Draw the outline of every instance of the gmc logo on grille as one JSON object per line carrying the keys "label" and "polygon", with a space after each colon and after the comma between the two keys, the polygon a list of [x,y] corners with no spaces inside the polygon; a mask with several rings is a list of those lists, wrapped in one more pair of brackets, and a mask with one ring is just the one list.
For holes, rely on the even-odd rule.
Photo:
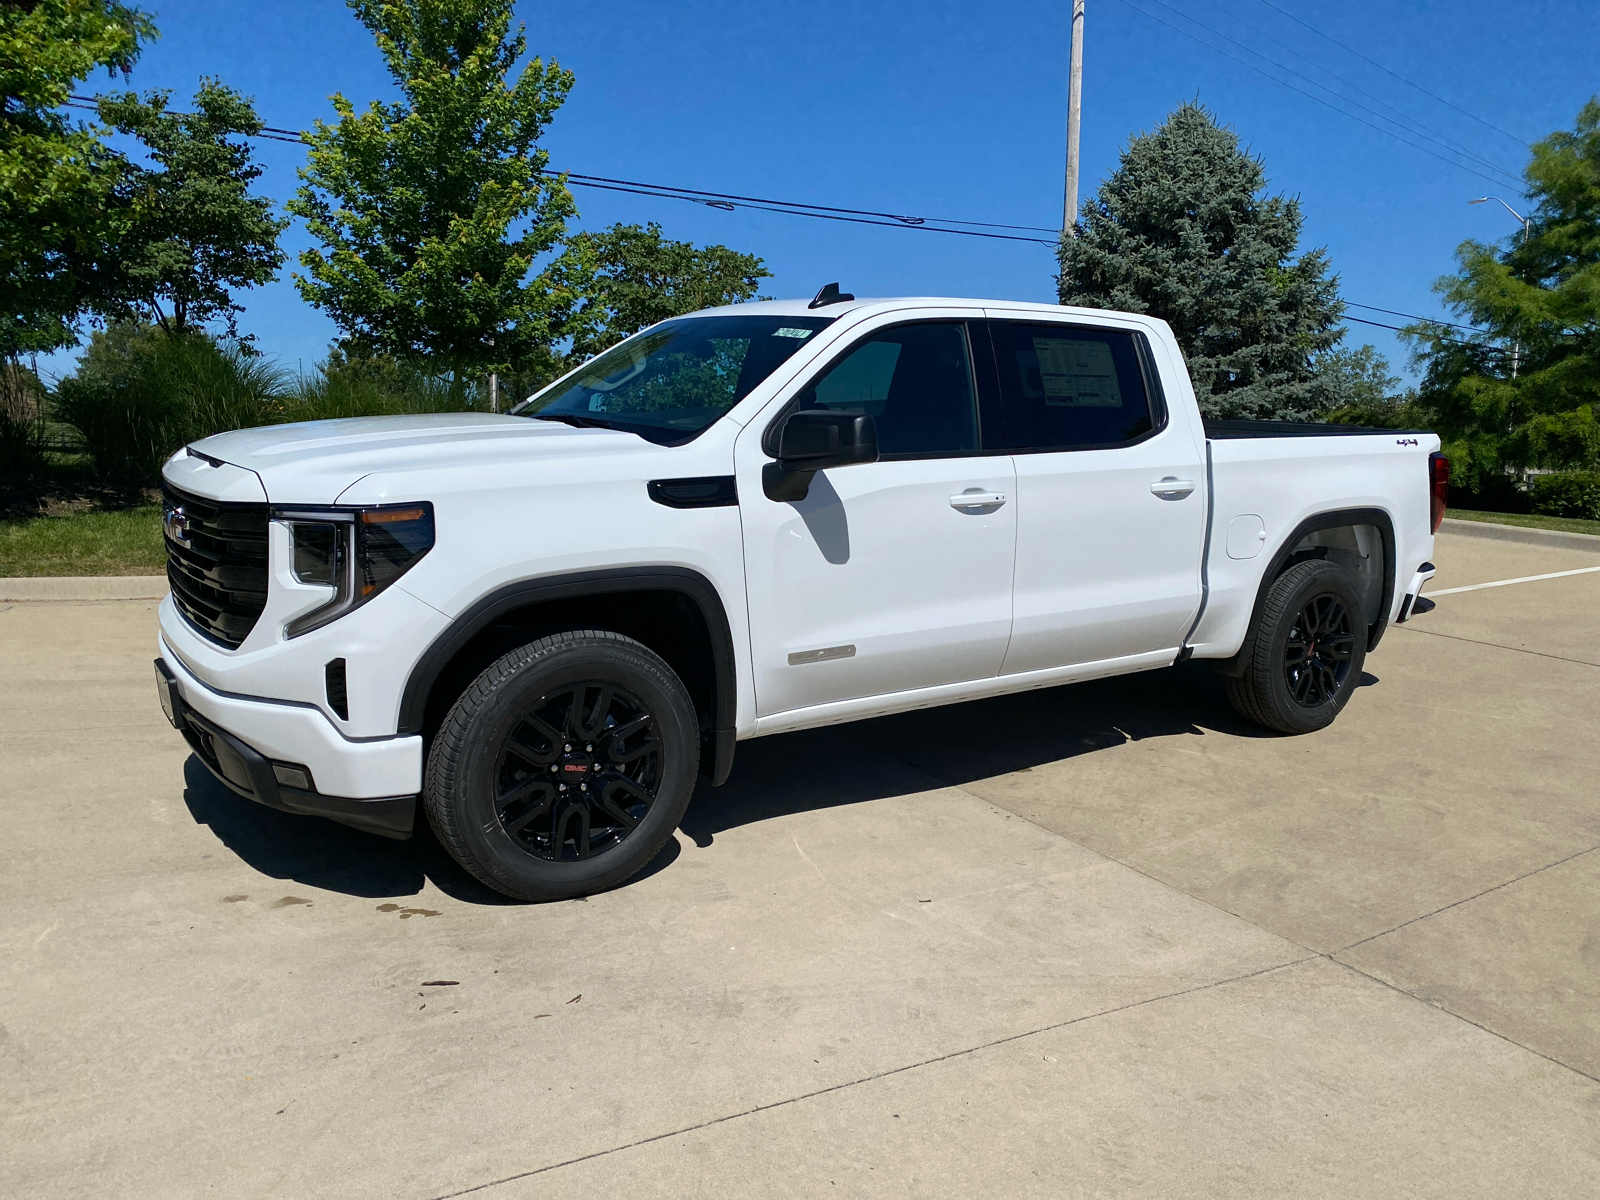
{"label": "gmc logo on grille", "polygon": [[165,536],[181,546],[188,547],[190,529],[188,517],[181,505],[165,510],[163,524]]}

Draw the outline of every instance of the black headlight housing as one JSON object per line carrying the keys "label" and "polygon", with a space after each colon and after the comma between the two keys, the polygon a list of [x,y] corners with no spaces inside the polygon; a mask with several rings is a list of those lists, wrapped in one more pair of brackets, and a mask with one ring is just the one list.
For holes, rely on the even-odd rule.
{"label": "black headlight housing", "polygon": [[291,572],[299,582],[334,587],[334,593],[328,603],[286,624],[285,635],[291,638],[320,627],[348,613],[384,590],[420,560],[435,543],[433,507],[427,502],[353,508],[302,509],[285,507],[273,509],[273,517],[290,525],[292,549]]}

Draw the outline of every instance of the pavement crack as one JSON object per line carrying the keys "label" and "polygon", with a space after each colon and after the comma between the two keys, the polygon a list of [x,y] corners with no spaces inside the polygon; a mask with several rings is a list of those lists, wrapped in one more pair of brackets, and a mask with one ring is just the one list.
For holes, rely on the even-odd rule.
{"label": "pavement crack", "polygon": [[1494,648],[1592,667],[1600,667],[1599,663],[1517,647],[1447,634],[1436,631],[1414,628],[1408,623],[1399,627],[1407,632],[1444,638],[1487,647]]}
{"label": "pavement crack", "polygon": [[1427,919],[1565,863],[1599,850],[1600,846],[1593,846],[1578,851],[1446,905],[1400,923],[1393,927],[1359,940],[1329,953],[1329,958],[1338,955],[1416,923]]}
{"label": "pavement crack", "polygon": [[435,1196],[430,1200],[450,1200],[639,1147],[655,1143],[956,1059],[973,1055],[1018,1041],[1167,1000],[1195,994],[1290,968],[1325,956],[1313,952],[1304,957],[1198,985],[1144,998],[1031,1029],[765,1104],[759,1105],[559,1162],[521,1172],[463,1189]]}
{"label": "pavement crack", "polygon": [[1517,1040],[1489,1026],[1464,1015],[1438,1002],[1427,999],[1407,988],[1360,968],[1337,957],[1338,951],[1329,955],[1320,956],[1344,969],[1472,1026],[1499,1040],[1600,1085],[1600,1078],[1582,1069]]}

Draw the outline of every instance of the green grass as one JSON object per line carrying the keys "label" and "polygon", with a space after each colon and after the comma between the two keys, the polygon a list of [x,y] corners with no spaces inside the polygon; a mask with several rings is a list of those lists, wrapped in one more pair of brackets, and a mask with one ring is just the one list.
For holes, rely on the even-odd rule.
{"label": "green grass", "polygon": [[1600,521],[1540,515],[1530,515],[1482,512],[1449,508],[1446,513],[1446,517],[1474,521],[1510,525],[1531,528],[1600,535]]}
{"label": "green grass", "polygon": [[[151,576],[165,573],[165,555],[161,533],[161,507],[144,506],[125,509],[106,509],[67,515],[0,520],[0,577],[53,576]],[[1460,519],[1600,535],[1600,521],[1450,509],[1446,515]]]}
{"label": "green grass", "polygon": [[162,511],[158,505],[133,508],[92,511],[67,515],[0,520],[0,577],[75,576],[151,576],[165,573],[165,555],[161,530]]}

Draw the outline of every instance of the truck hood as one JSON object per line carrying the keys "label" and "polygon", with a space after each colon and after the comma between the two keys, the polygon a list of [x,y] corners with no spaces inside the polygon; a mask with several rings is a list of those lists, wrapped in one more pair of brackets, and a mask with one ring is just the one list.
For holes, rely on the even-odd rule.
{"label": "truck hood", "polygon": [[197,454],[251,471],[259,477],[270,501],[282,503],[332,503],[355,482],[371,474],[457,466],[476,467],[569,455],[649,453],[660,448],[634,434],[611,430],[578,428],[555,422],[484,413],[446,413],[400,416],[340,419],[245,429],[200,439],[189,448]]}

